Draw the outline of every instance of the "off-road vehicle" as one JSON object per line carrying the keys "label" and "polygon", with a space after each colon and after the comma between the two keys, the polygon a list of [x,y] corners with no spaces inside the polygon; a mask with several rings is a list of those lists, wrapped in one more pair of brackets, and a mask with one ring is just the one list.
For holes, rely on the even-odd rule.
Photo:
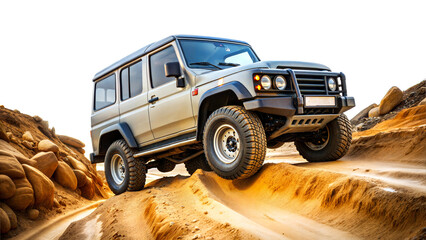
{"label": "off-road vehicle", "polygon": [[346,153],[351,142],[351,129],[347,117],[342,113],[355,106],[354,98],[347,96],[345,75],[340,72],[333,72],[325,65],[303,62],[277,61],[261,61],[248,43],[235,40],[198,36],[177,35],[171,36],[142,48],[101,71],[94,76],[94,96],[91,120],[91,133],[94,151],[91,155],[92,163],[105,162],[105,173],[109,186],[114,193],[119,194],[127,190],[141,190],[144,186],[147,169],[155,168],[163,172],[172,171],[176,164],[184,163],[189,173],[194,173],[197,169],[212,170],[222,177],[228,179],[243,179],[255,174],[262,166],[267,148],[278,148],[285,142],[294,142],[299,152],[306,160],[314,162],[338,160]]}

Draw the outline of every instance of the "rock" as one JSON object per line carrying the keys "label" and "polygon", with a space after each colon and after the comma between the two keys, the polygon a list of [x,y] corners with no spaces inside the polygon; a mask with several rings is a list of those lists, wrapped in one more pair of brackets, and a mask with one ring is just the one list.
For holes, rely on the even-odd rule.
{"label": "rock", "polygon": [[95,194],[95,187],[92,179],[88,177],[85,178],[87,178],[87,182],[83,187],[79,188],[81,191],[81,196],[83,196],[85,198],[90,200],[93,199],[93,198]]}
{"label": "rock", "polygon": [[78,152],[82,153],[80,154],[85,154],[85,150],[82,148],[76,148]]}
{"label": "rock", "polygon": [[53,205],[54,193],[55,190],[53,182],[45,175],[42,172],[35,168],[25,164],[22,164],[28,179],[33,187],[35,200],[34,203],[35,207],[42,206],[50,209]]}
{"label": "rock", "polygon": [[43,173],[49,178],[51,178],[56,169],[58,165],[58,161],[55,154],[52,152],[39,152],[34,156],[30,159],[36,161],[36,165],[35,167]]}
{"label": "rock", "polygon": [[86,174],[83,171],[75,169],[73,171],[77,179],[78,185],[79,188],[84,186],[87,182],[87,178]]}
{"label": "rock", "polygon": [[32,117],[34,118],[33,119],[37,122],[41,122],[43,119],[40,117],[36,115]]}
{"label": "rock", "polygon": [[13,229],[17,228],[17,218],[15,213],[14,212],[7,204],[0,202],[0,208],[1,208],[5,211],[8,216],[10,223],[11,229]]}
{"label": "rock", "polygon": [[55,144],[49,140],[46,139],[41,141],[38,144],[38,150],[40,151],[47,152],[51,151],[55,153],[58,153],[59,151],[59,147]]}
{"label": "rock", "polygon": [[21,165],[17,159],[11,154],[8,152],[0,150],[0,174],[3,174],[8,176],[13,179],[14,178],[20,178],[25,177],[25,174],[23,169]]}
{"label": "rock", "polygon": [[83,171],[86,175],[89,175],[89,171],[86,165],[84,165],[84,164],[73,157],[68,155],[67,157],[73,168],[79,170]]}
{"label": "rock", "polygon": [[9,140],[11,140],[13,138],[13,134],[10,132],[6,132],[7,138],[10,139],[8,140],[4,140],[8,142],[9,142]]}
{"label": "rock", "polygon": [[9,218],[7,214],[4,210],[0,208],[0,230],[2,234],[9,232],[11,228],[11,226]]}
{"label": "rock", "polygon": [[379,111],[379,107],[374,107],[376,108],[373,108],[369,111],[368,116],[369,118],[376,117],[380,116]]}
{"label": "rock", "polygon": [[72,146],[76,148],[84,148],[85,146],[85,144],[79,140],[68,136],[62,135],[57,135],[57,136],[60,140],[62,142],[68,145]]}
{"label": "rock", "polygon": [[33,150],[34,148],[34,143],[30,142],[26,140],[25,140],[21,143],[28,149]]}
{"label": "rock", "polygon": [[15,184],[13,182],[11,178],[6,175],[0,175],[0,199],[6,199],[10,198],[15,194],[16,190]]}
{"label": "rock", "polygon": [[29,219],[34,220],[38,218],[39,214],[39,210],[35,209],[31,209],[27,211],[28,217]]}
{"label": "rock", "polygon": [[33,137],[31,133],[32,132],[26,131],[23,135],[22,137],[24,141],[25,140],[31,142],[35,142]]}
{"label": "rock", "polygon": [[62,162],[59,162],[58,166],[54,174],[54,180],[62,186],[68,188],[74,191],[77,187],[78,183],[76,176],[70,166],[64,162],[60,161]]}
{"label": "rock", "polygon": [[10,199],[5,200],[5,203],[13,209],[16,210],[22,210],[26,208],[34,202],[34,194],[33,189],[29,181],[25,178],[21,178],[19,179],[14,179],[13,181],[16,187],[16,191],[13,197],[9,198]]}
{"label": "rock", "polygon": [[354,117],[349,121],[353,124],[359,123],[357,122],[363,118],[368,117],[368,114],[370,110],[376,107],[378,107],[378,105],[374,103],[375,104],[372,104],[367,107],[361,111]]}
{"label": "rock", "polygon": [[426,105],[426,96],[418,105],[418,106],[422,105]]}
{"label": "rock", "polygon": [[8,137],[5,129],[3,125],[0,123],[0,139],[5,140],[3,141],[9,142],[9,137]]}
{"label": "rock", "polygon": [[394,86],[390,89],[381,101],[379,107],[379,114],[382,115],[383,115],[389,112],[403,100],[403,93],[399,88]]}
{"label": "rock", "polygon": [[49,122],[48,121],[42,120],[40,123],[44,129],[49,129]]}
{"label": "rock", "polygon": [[53,205],[55,208],[59,208],[61,206],[59,202],[55,197],[54,200]]}
{"label": "rock", "polygon": [[28,164],[32,166],[35,164],[35,161],[29,159],[16,149],[8,143],[6,141],[0,140],[0,150],[2,150],[11,154],[22,164]]}

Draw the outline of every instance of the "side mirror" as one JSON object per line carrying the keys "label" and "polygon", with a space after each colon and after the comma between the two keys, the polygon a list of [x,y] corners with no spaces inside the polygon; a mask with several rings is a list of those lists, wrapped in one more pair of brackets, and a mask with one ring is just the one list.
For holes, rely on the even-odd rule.
{"label": "side mirror", "polygon": [[176,87],[181,88],[185,87],[185,82],[183,77],[180,76],[182,75],[181,73],[180,64],[177,62],[168,62],[170,63],[165,63],[164,67],[165,69],[165,76],[168,77],[175,77],[176,79]]}

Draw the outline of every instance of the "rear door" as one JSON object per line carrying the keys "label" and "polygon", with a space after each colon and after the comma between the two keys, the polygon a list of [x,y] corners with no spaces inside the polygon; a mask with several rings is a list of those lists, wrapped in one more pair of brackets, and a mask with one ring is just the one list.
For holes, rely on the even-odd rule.
{"label": "rear door", "polygon": [[149,123],[148,106],[147,96],[148,92],[146,64],[146,57],[145,57],[127,65],[121,69],[119,73],[120,97],[120,123],[127,123],[129,126],[138,144],[154,139]]}
{"label": "rear door", "polygon": [[151,127],[155,139],[161,138],[176,133],[188,131],[195,128],[195,121],[193,115],[191,100],[191,87],[188,83],[184,88],[176,88],[176,81],[174,77],[166,77],[165,74],[164,64],[170,62],[178,62],[175,43],[172,43],[149,55],[150,89],[148,95],[148,99],[158,99],[150,104],[149,111]]}

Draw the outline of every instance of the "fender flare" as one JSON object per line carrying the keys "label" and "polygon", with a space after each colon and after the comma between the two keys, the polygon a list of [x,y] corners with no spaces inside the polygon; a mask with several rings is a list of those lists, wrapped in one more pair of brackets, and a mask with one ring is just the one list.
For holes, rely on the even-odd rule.
{"label": "fender flare", "polygon": [[114,131],[118,131],[126,142],[130,148],[138,148],[138,145],[130,128],[128,124],[126,123],[117,123],[106,128],[101,131],[99,139],[100,138],[101,139],[103,135]]}
{"label": "fender flare", "polygon": [[220,86],[218,86],[207,91],[201,96],[199,103],[198,115],[197,120],[197,140],[201,140],[202,131],[203,127],[200,123],[204,122],[203,121],[202,107],[204,106],[205,100],[209,97],[228,91],[231,91],[237,96],[238,100],[242,101],[252,99],[253,97],[246,87],[241,83],[236,81],[233,81]]}

